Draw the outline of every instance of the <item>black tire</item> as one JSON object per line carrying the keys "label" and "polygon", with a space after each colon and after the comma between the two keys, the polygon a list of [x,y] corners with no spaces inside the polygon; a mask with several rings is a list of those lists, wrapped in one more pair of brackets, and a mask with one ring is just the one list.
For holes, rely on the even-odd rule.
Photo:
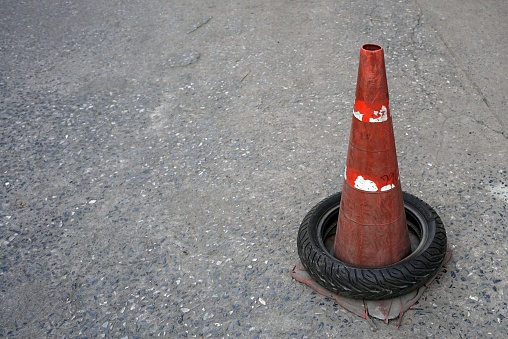
{"label": "black tire", "polygon": [[435,211],[423,201],[408,193],[403,192],[403,197],[406,215],[412,246],[412,253],[397,263],[387,266],[371,268],[360,267],[347,264],[337,259],[330,253],[331,249],[329,243],[335,234],[341,198],[340,192],[323,200],[310,210],[303,220],[299,230],[297,242],[299,256],[303,265],[311,277],[318,283],[330,291],[345,297],[357,299],[375,300],[388,299],[407,294],[419,288],[432,279],[436,272],[441,267],[447,251],[447,238],[443,223]]}

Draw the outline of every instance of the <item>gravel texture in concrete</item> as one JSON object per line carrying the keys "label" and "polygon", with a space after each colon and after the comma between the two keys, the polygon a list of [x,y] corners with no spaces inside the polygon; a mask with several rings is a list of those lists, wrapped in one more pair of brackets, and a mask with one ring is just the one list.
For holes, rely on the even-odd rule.
{"label": "gravel texture in concrete", "polygon": [[[508,332],[507,152],[506,96],[508,84],[507,2],[499,0],[482,1],[352,1],[254,0],[124,1],[0,0],[0,338],[132,338],[161,337],[334,338],[344,336],[359,338],[423,337],[504,338]],[[320,200],[341,189],[355,89],[360,45],[369,42],[384,46],[402,188],[431,204],[443,218],[454,256],[422,298],[403,318],[401,328],[375,320],[376,333],[366,321],[341,309],[333,301],[292,280],[289,274],[297,260],[296,241],[299,224],[308,210]]]}

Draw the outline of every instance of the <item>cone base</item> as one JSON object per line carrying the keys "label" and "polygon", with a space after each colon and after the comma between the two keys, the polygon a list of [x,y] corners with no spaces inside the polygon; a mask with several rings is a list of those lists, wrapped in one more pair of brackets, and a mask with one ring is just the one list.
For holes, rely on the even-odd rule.
{"label": "cone base", "polygon": [[410,254],[411,247],[405,214],[402,192],[400,186],[384,192],[367,192],[356,189],[345,182],[343,188],[342,196],[334,245],[334,256],[340,260],[351,265],[366,267],[379,267],[394,264]]}

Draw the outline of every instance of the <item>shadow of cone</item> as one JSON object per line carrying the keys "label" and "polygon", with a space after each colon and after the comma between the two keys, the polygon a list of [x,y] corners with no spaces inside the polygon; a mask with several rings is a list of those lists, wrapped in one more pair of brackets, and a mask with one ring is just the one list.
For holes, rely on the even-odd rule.
{"label": "shadow of cone", "polygon": [[383,50],[379,45],[367,44],[361,48],[355,101],[348,150],[343,188],[333,252],[336,258],[348,264],[364,267],[379,267],[396,263],[410,254],[411,250],[399,175],[392,122],[389,107],[389,99]]}

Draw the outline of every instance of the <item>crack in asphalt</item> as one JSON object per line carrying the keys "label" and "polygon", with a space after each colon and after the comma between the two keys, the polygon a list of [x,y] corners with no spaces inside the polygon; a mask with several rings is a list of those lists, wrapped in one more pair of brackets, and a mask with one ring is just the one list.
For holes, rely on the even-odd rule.
{"label": "crack in asphalt", "polygon": [[[508,129],[498,114],[497,115],[491,104],[478,85],[474,80],[471,74],[464,68],[459,60],[453,50],[436,27],[434,27],[429,21],[429,25],[436,34],[445,47],[447,51],[454,61],[458,68],[476,92],[481,98],[483,103],[486,105],[488,111],[496,120],[501,128],[501,130],[495,129],[487,125],[483,122],[473,117],[472,118],[474,122],[486,127],[493,132],[501,135],[508,140]],[[413,38],[413,37],[421,23],[422,12],[421,7],[418,0],[416,0],[416,4],[418,5],[419,9],[419,14],[417,18],[417,24],[413,29],[413,33],[411,36],[411,42],[416,43]]]}

